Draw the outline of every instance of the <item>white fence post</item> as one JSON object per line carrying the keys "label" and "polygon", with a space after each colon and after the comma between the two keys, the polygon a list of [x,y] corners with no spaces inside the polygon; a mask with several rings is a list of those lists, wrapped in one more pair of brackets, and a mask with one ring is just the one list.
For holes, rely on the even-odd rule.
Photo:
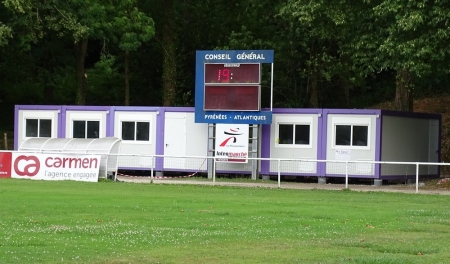
{"label": "white fence post", "polygon": [[154,178],[154,174],[155,160],[156,160],[154,155],[153,157],[152,155],[152,160],[151,175],[151,183],[153,183]]}
{"label": "white fence post", "polygon": [[216,171],[216,158],[214,155],[213,160],[213,168],[212,173],[213,183],[215,183]]}
{"label": "white fence post", "polygon": [[280,163],[281,161],[282,160],[278,159],[277,167],[278,177],[277,176],[278,180],[277,178],[278,182],[278,186],[280,189],[281,185],[281,174]]}
{"label": "white fence post", "polygon": [[416,194],[417,194],[419,190],[418,191],[419,183],[419,163],[416,163]]}
{"label": "white fence post", "polygon": [[345,164],[345,189],[348,189],[348,161],[346,161]]}

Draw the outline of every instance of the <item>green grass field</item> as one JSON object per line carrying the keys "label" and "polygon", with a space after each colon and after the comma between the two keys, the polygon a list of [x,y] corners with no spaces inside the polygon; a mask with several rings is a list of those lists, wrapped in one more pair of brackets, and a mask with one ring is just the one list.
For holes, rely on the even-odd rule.
{"label": "green grass field", "polygon": [[447,263],[450,259],[450,196],[373,192],[247,188],[179,185],[163,185],[110,182],[89,183],[68,181],[58,182],[0,179],[0,263],[397,263]]}

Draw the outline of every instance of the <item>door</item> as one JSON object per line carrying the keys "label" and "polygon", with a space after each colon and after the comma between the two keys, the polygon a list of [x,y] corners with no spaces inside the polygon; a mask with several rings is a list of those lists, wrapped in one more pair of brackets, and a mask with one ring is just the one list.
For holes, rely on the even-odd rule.
{"label": "door", "polygon": [[185,158],[179,158],[186,156],[186,113],[166,112],[165,117],[164,142],[164,170],[177,169],[185,169]]}

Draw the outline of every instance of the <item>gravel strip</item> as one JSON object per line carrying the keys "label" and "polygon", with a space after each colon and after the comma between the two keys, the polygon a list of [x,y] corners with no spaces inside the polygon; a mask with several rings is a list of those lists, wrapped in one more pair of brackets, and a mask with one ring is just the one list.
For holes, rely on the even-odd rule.
{"label": "gravel strip", "polygon": [[[181,184],[198,185],[221,186],[229,186],[253,188],[278,188],[277,182],[271,181],[267,183],[261,182],[250,183],[248,182],[223,182],[217,181],[214,183],[211,181],[199,181],[187,179],[179,180],[181,179],[154,179],[152,184]],[[377,192],[390,192],[407,193],[416,194],[416,189],[415,184],[403,185],[401,184],[377,186],[373,185],[361,185],[349,184],[348,189],[352,191]],[[289,189],[310,190],[314,189],[327,190],[345,190],[345,184],[331,184],[305,183],[281,182],[280,187],[282,189]],[[117,180],[121,182],[142,183],[150,184],[152,182],[150,177],[133,177],[117,176]],[[444,189],[435,189],[431,190],[419,188],[418,193],[421,194],[431,194],[450,195],[450,190]]]}

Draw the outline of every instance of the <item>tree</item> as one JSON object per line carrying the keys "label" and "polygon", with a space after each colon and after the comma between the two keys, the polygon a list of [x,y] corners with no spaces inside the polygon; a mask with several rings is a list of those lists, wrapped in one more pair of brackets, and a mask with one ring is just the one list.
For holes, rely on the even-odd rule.
{"label": "tree", "polygon": [[22,42],[25,44],[36,42],[51,31],[56,32],[59,37],[72,40],[75,57],[77,90],[75,103],[81,105],[85,104],[86,100],[86,91],[87,87],[85,67],[85,61],[89,39],[103,39],[105,30],[109,23],[106,18],[106,10],[111,4],[106,1],[98,0],[73,0],[63,1],[52,0],[41,2],[5,0],[5,5],[16,14],[15,24],[25,26],[28,30],[27,38]]}
{"label": "tree", "polygon": [[[275,49],[274,96],[274,107],[356,107],[365,107],[370,103],[376,103],[371,95],[377,94],[383,100],[394,96],[397,88],[398,109],[410,110],[414,92],[434,91],[434,87],[448,81],[449,59],[448,1],[366,0],[357,2],[348,0],[324,1],[289,0],[285,1],[257,0],[198,0],[168,1],[164,0],[138,1],[75,0],[57,1],[4,0],[0,5],[0,54],[0,77],[1,101],[19,99],[18,103],[72,103],[164,105],[192,105],[195,70],[195,50],[218,49]],[[263,64],[262,105],[267,106],[269,66]],[[123,83],[119,72],[124,72]],[[72,57],[77,54],[74,64]],[[440,88],[444,93],[448,88]]]}
{"label": "tree", "polygon": [[[433,64],[440,64],[448,58],[449,50],[441,48],[448,46],[450,37],[447,21],[450,8],[447,1],[369,0],[356,3],[350,0],[328,1],[317,1],[291,0],[284,6],[282,14],[288,17],[298,18],[298,30],[307,29],[305,38],[310,40],[316,49],[310,49],[311,58],[309,64],[312,70],[309,78],[315,83],[317,73],[322,77],[339,75],[346,76],[347,80],[378,73],[385,71],[396,71],[396,109],[404,111],[412,111],[412,102],[415,79],[429,74]],[[358,71],[356,75],[348,74],[354,71]],[[448,70],[448,65],[443,67]]]}
{"label": "tree", "polygon": [[[65,74],[62,69],[66,69],[67,58],[69,58],[65,43],[63,39],[58,37],[56,33],[43,27],[42,19],[34,10],[31,2],[21,1],[5,1],[4,5],[0,5],[0,14],[11,30],[11,37],[5,47],[1,50],[2,54],[0,55],[3,59],[0,63],[5,74],[2,80],[2,88],[10,91],[5,91],[6,96],[11,96],[14,102],[28,102],[50,104],[54,103],[54,89],[62,86],[57,83],[62,82]],[[64,95],[70,98],[69,92]],[[69,61],[73,66],[73,58]]]}
{"label": "tree", "polygon": [[8,39],[12,37],[12,32],[11,28],[7,26],[0,22],[0,47],[5,45],[8,44]]}
{"label": "tree", "polygon": [[[341,56],[342,51],[340,45],[346,33],[345,23],[348,15],[346,12],[350,5],[344,1],[327,1],[321,0],[317,1],[295,0],[291,0],[286,3],[281,10],[280,14],[285,20],[289,22],[293,32],[296,32],[303,43],[303,48],[305,64],[304,69],[307,81],[306,89],[308,98],[309,106],[317,108],[321,105],[320,95],[325,86],[324,83],[330,83],[334,80],[339,80],[344,87],[344,100],[346,105],[349,106],[349,91],[353,80],[355,79],[350,66],[349,57],[345,56]],[[334,98],[337,98],[338,92],[334,92]]]}
{"label": "tree", "polygon": [[[220,26],[220,32],[231,32],[223,45],[216,47],[220,49],[272,49],[275,51],[274,64],[274,84],[273,105],[276,107],[304,107],[307,103],[306,84],[305,80],[306,58],[306,44],[304,37],[292,23],[291,19],[286,19],[280,14],[280,9],[283,5],[280,1],[260,0],[248,0],[240,2],[231,8],[227,7],[228,13],[220,12],[224,8],[219,6],[216,10],[212,9],[215,14],[224,15],[217,21],[224,21],[220,24],[230,24],[226,27]],[[269,108],[270,90],[270,69],[263,64],[262,95],[262,105]],[[229,21],[228,16],[234,16],[234,20]]]}
{"label": "tree", "polygon": [[164,16],[162,32],[162,40],[161,47],[163,50],[163,70],[162,74],[163,86],[163,106],[170,106],[174,105],[176,98],[177,91],[176,72],[177,68],[176,65],[176,61],[177,37],[176,26],[175,22],[176,22],[174,6],[174,0],[163,0],[163,10]]}
{"label": "tree", "polygon": [[105,37],[105,32],[109,23],[107,20],[107,10],[112,4],[99,0],[73,0],[62,2],[54,0],[52,9],[50,6],[49,12],[45,19],[48,21],[48,26],[63,35],[68,35],[73,39],[76,67],[76,77],[77,83],[76,104],[84,105],[86,101],[87,85],[87,75],[85,71],[85,61],[89,39],[101,39]]}
{"label": "tree", "polygon": [[448,15],[450,11],[450,6],[448,1],[425,1],[385,0],[374,8],[377,19],[377,21],[390,21],[389,25],[385,28],[387,37],[385,38],[380,46],[380,53],[389,58],[391,63],[388,65],[397,71],[397,82],[396,107],[398,110],[409,111],[413,111],[413,95],[415,78],[427,75],[435,63],[440,64],[449,58],[450,52],[446,47],[450,44],[450,32],[448,22]]}
{"label": "tree", "polygon": [[142,44],[150,40],[154,36],[155,32],[154,24],[153,20],[137,8],[137,4],[135,0],[131,0],[129,1],[118,1],[117,5],[113,5],[114,16],[112,26],[110,30],[114,40],[118,43],[119,48],[124,52],[124,76],[125,86],[124,93],[125,97],[124,102],[126,106],[130,105],[130,89],[129,78],[130,52],[136,51]]}

